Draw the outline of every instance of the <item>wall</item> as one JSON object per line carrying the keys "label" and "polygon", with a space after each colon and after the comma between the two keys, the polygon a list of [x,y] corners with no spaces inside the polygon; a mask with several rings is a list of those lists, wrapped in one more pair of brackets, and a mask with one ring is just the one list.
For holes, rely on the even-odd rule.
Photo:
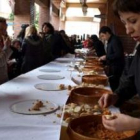
{"label": "wall", "polygon": [[114,0],[108,0],[107,7],[108,7],[107,10],[107,26],[111,27],[115,34],[118,34],[116,35],[120,36],[121,39],[124,47],[125,52],[130,53],[132,52],[134,47],[136,43],[130,36],[126,35],[125,27],[124,26],[120,20],[119,18],[114,15],[113,10],[111,7],[112,7],[112,4]]}
{"label": "wall", "polygon": [[21,29],[21,25],[24,24],[30,24],[30,1],[24,0],[15,0],[15,8],[14,15],[15,13],[14,20],[14,37],[16,37],[20,31]]}
{"label": "wall", "polygon": [[39,6],[39,31],[41,31],[42,25],[44,22],[50,22],[50,0],[35,0],[35,1]]}

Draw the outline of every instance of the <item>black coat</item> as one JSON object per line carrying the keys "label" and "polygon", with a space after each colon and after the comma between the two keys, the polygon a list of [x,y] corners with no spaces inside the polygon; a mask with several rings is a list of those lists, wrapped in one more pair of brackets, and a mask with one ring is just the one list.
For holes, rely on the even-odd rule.
{"label": "black coat", "polygon": [[44,58],[44,64],[48,63],[53,60],[52,49],[53,35],[54,34],[46,34],[43,38],[43,44]]}
{"label": "black coat", "polygon": [[140,97],[140,46],[139,44],[137,51],[136,55],[135,55],[132,63],[128,74],[127,77],[124,78],[123,76],[123,80],[122,78],[119,88],[115,91],[116,95],[117,93],[119,97],[119,102],[124,102],[124,101],[129,99],[133,97],[134,95],[138,94]]}
{"label": "black coat", "polygon": [[104,55],[105,55],[105,53],[104,44],[99,40],[95,42],[93,42],[93,46],[95,50],[98,57],[100,57]]}
{"label": "black coat", "polygon": [[26,38],[25,38],[22,45],[22,46],[23,62],[21,70],[22,73],[24,73],[34,69],[42,65],[44,60],[43,55],[43,47],[41,38],[38,36],[30,36]]}
{"label": "black coat", "polygon": [[124,68],[124,53],[122,44],[120,40],[117,36],[113,35],[112,35],[108,41],[107,48],[107,52],[106,56],[107,60],[107,64],[109,67],[110,68],[109,75],[116,75],[120,76],[121,75]]}
{"label": "black coat", "polygon": [[52,54],[54,59],[55,59],[62,56],[62,52],[64,51],[66,46],[64,46],[63,40],[61,35],[58,33],[56,31],[53,35],[53,38],[51,46],[52,44]]}

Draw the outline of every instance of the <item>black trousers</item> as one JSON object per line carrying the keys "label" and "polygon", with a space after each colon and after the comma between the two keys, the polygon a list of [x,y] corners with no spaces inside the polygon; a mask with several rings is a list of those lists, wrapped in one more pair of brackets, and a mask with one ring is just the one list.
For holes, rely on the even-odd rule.
{"label": "black trousers", "polygon": [[124,67],[123,66],[117,67],[119,66],[109,66],[108,74],[107,75],[109,79],[109,83],[111,88],[113,92],[118,88],[120,80]]}
{"label": "black trousers", "polygon": [[109,83],[111,88],[113,92],[118,88],[120,79],[121,76],[111,75],[113,76],[108,77],[109,79]]}

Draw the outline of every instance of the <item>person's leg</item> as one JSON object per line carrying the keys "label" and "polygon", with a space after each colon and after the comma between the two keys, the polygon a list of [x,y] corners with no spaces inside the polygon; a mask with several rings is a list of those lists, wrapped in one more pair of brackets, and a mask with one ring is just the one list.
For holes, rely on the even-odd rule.
{"label": "person's leg", "polygon": [[113,92],[118,88],[119,84],[120,76],[117,76],[113,75],[109,77],[109,83],[111,88]]}

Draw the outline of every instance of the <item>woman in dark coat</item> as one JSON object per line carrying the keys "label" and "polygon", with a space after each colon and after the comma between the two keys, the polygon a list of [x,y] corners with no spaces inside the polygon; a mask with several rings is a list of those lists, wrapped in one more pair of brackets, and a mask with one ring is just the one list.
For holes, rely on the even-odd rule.
{"label": "woman in dark coat", "polygon": [[52,26],[53,25],[47,22],[45,22],[44,24],[43,22],[41,36],[43,40],[43,44],[44,56],[44,64],[45,64],[53,60],[52,49],[52,45],[54,33],[54,27]]}
{"label": "woman in dark coat", "polygon": [[100,57],[104,55],[105,55],[105,53],[104,44],[100,41],[96,35],[91,35],[91,39],[93,43],[93,47],[95,50],[98,57]]}
{"label": "woman in dark coat", "polygon": [[52,60],[62,56],[65,49],[64,50],[64,45],[63,40],[59,32],[58,31],[54,31],[54,29],[53,25],[47,22],[45,22],[42,26],[42,32],[41,34],[43,35],[41,35],[43,39],[43,43],[44,55],[44,63],[48,63],[48,62],[52,61]]}
{"label": "woman in dark coat", "polygon": [[42,65],[43,65],[43,50],[42,39],[37,35],[37,31],[35,26],[34,25],[30,25],[30,26],[26,28],[25,38],[23,42],[22,47],[23,61],[21,71],[23,73],[25,73],[38,67]]}

